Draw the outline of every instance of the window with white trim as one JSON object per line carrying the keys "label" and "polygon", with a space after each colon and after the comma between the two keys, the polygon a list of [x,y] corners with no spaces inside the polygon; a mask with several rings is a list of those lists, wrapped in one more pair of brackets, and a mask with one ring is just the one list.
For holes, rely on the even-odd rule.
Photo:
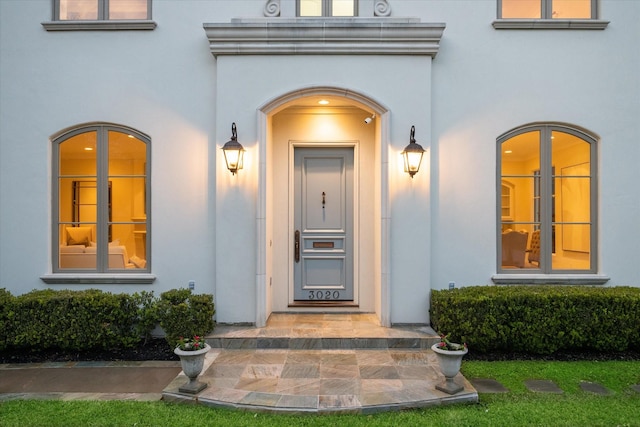
{"label": "window with white trim", "polygon": [[498,19],[597,19],[597,0],[498,0]]}
{"label": "window with white trim", "polygon": [[297,0],[298,16],[303,17],[350,17],[357,16],[356,9],[356,0]]}
{"label": "window with white trim", "polygon": [[107,124],[94,124],[68,130],[53,140],[53,204],[52,208],[53,226],[53,273],[71,272],[96,273],[124,272],[131,273],[149,272],[149,220],[150,192],[149,137],[130,128]]}
{"label": "window with white trim", "polygon": [[[498,224],[498,271],[502,273],[595,273],[597,269],[597,158],[596,140],[594,136],[578,128],[556,124],[536,124],[514,130],[498,138],[497,144],[498,172],[497,176]],[[508,195],[509,215],[505,215],[506,210],[505,188],[509,188]]]}
{"label": "window with white trim", "polygon": [[54,21],[93,21],[116,20],[147,20],[151,19],[151,0],[54,0]]}

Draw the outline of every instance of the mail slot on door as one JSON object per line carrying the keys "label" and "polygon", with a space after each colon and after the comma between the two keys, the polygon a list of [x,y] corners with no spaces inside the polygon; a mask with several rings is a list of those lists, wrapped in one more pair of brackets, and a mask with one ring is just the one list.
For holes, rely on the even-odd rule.
{"label": "mail slot on door", "polygon": [[339,237],[337,238],[326,238],[312,237],[308,237],[304,239],[304,244],[303,246],[304,250],[313,251],[340,251],[344,250],[344,239]]}
{"label": "mail slot on door", "polygon": [[333,249],[334,247],[334,242],[332,241],[314,241],[313,244],[313,248],[316,249]]}

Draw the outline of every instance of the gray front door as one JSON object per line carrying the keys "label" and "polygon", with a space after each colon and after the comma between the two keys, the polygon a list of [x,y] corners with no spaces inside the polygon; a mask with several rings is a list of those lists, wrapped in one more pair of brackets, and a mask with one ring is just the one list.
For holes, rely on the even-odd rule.
{"label": "gray front door", "polygon": [[354,149],[350,148],[295,148],[294,163],[294,207],[294,283],[294,300],[307,302],[316,301],[354,301],[353,256],[353,235]]}

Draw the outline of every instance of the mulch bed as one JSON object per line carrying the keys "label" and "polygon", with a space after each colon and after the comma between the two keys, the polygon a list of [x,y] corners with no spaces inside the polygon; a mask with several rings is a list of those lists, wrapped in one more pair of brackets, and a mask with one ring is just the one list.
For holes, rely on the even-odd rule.
{"label": "mulch bed", "polygon": [[53,362],[80,361],[133,361],[156,360],[179,360],[179,357],[175,355],[165,339],[153,339],[132,348],[97,350],[74,352],[56,349],[48,349],[37,351],[26,350],[6,349],[0,352],[0,363],[30,363]]}
{"label": "mulch bed", "polygon": [[486,361],[515,361],[519,360],[524,361],[640,361],[640,351],[606,352],[591,352],[587,351],[581,352],[559,352],[547,355],[543,355],[522,353],[475,353],[470,350],[463,360]]}

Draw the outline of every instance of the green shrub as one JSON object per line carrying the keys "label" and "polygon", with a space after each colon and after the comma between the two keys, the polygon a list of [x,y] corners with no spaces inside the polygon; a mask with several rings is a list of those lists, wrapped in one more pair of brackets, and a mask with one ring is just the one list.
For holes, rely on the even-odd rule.
{"label": "green shrub", "polygon": [[640,288],[622,287],[542,286],[479,286],[450,290],[432,291],[431,306],[431,322],[435,330],[449,334],[453,340],[467,343],[470,348],[480,352],[501,351],[549,354],[558,351],[621,351],[640,348]]}
{"label": "green shrub", "polygon": [[130,347],[140,343],[141,336],[150,333],[149,320],[139,318],[144,312],[139,305],[149,296],[122,294],[113,294],[93,289],[82,291],[60,290],[38,290],[16,297],[14,313],[12,320],[12,345],[19,348],[58,348],[64,350],[87,350],[97,348]]}
{"label": "green shrub", "polygon": [[12,321],[14,314],[15,297],[8,291],[4,287],[0,291],[0,350],[5,349],[10,343],[11,339],[10,334],[12,330]]}
{"label": "green shrub", "polygon": [[157,300],[152,292],[143,291],[139,294],[137,293],[133,295],[136,301],[136,304],[138,308],[137,319],[135,326],[138,336],[143,337],[145,342],[152,338],[151,335],[152,330],[156,327],[159,322],[159,315],[157,307]]}
{"label": "green shrub", "polygon": [[130,294],[113,294],[94,289],[80,291],[64,290],[37,290],[15,297],[4,289],[0,289],[0,350],[9,347],[32,349],[47,349],[52,348],[69,351],[132,347],[151,337],[151,331],[160,323],[167,333],[167,341],[173,346],[180,336],[203,335],[213,330],[214,303],[212,295],[192,295],[190,290],[172,290],[162,294],[160,300],[154,297],[153,292],[145,292]]}
{"label": "green shrub", "polygon": [[160,299],[157,306],[160,325],[164,330],[166,339],[171,348],[175,348],[180,337],[192,337],[196,335],[203,336],[214,330],[213,316],[215,313],[213,296],[209,294],[194,294],[188,289],[174,289],[161,294]]}

